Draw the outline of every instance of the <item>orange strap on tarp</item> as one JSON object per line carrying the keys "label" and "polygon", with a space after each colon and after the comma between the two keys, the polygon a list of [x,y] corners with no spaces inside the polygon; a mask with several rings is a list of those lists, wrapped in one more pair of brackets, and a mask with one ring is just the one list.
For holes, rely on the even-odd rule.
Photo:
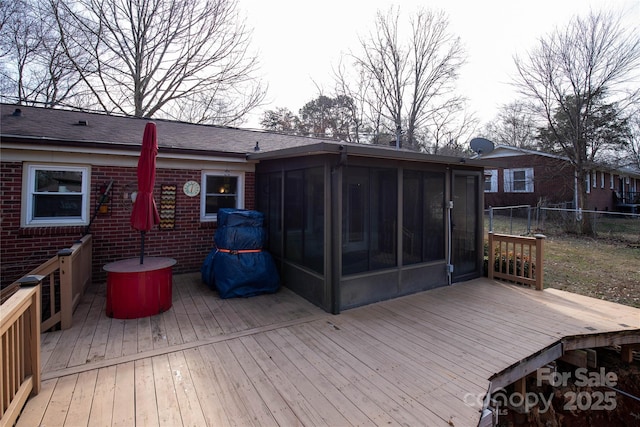
{"label": "orange strap on tarp", "polygon": [[219,249],[218,247],[217,251],[225,253],[235,254],[246,253],[257,253],[262,252],[262,249],[251,249],[237,250],[223,249]]}

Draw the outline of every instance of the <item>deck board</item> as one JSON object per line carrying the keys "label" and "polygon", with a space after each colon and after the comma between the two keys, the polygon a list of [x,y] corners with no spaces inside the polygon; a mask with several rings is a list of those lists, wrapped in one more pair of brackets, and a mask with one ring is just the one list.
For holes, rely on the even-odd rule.
{"label": "deck board", "polygon": [[298,372],[298,375],[303,375],[305,380],[317,388],[317,390],[327,401],[344,419],[339,420],[341,425],[363,425],[370,424],[371,420],[367,417],[365,413],[348,399],[344,399],[339,393],[339,389],[335,387],[331,381],[327,378],[307,359],[299,348],[301,344],[297,345],[285,339],[279,331],[270,331],[264,335],[271,341],[271,345],[281,350],[281,355],[287,359],[283,360],[282,365]]}
{"label": "deck board", "polygon": [[223,407],[228,420],[232,426],[247,426],[254,425],[249,409],[245,405],[246,401],[240,392],[240,388],[233,376],[233,372],[228,372],[226,361],[220,358],[220,354],[216,350],[215,343],[202,349],[202,353],[208,365],[207,369],[211,369],[217,381],[213,384],[218,387],[219,404]]}
{"label": "deck board", "polygon": [[42,339],[43,380],[41,393],[28,401],[17,426],[48,425],[160,426],[395,425],[473,426],[479,421],[478,408],[467,405],[463,399],[468,393],[481,396],[488,390],[489,378],[566,337],[634,330],[640,332],[640,310],[552,289],[541,292],[505,283],[479,279],[345,311],[336,316],[324,312],[288,290],[250,298],[224,300],[200,282],[199,273],[175,276],[172,309],[144,319],[112,319],[105,316],[105,284],[90,287],[74,314],[72,329],[44,333]]}
{"label": "deck board", "polygon": [[[91,410],[88,425],[95,426],[111,426],[113,414],[117,410],[114,406],[116,374],[116,365],[98,370],[97,378],[92,401],[90,406]],[[78,425],[73,418],[68,417],[69,425]],[[78,385],[81,383],[80,378],[87,372],[79,374]]]}
{"label": "deck board", "polygon": [[41,425],[42,421],[57,385],[58,378],[42,381],[40,391],[37,395],[30,398],[28,402],[29,406],[29,410],[23,410],[16,423],[16,427],[31,427]]}
{"label": "deck board", "polygon": [[55,387],[44,413],[42,422],[38,422],[32,425],[41,425],[63,426],[67,419],[68,410],[71,405],[73,394],[77,381],[78,375],[69,375],[71,376],[62,377],[56,382]]}
{"label": "deck board", "polygon": [[268,407],[263,400],[245,370],[244,365],[237,359],[244,354],[244,350],[239,346],[234,349],[239,352],[238,355],[229,347],[229,344],[238,340],[232,340],[232,341],[215,344],[215,353],[222,363],[228,378],[235,384],[231,390],[236,398],[242,401],[249,417],[254,425],[275,425],[276,423],[274,418]]}
{"label": "deck board", "polygon": [[122,351],[121,355],[123,356],[130,355],[138,353],[138,324],[137,320],[128,319],[124,321],[124,325],[122,339],[122,343],[121,347]]}
{"label": "deck board", "polygon": [[181,413],[169,359],[168,354],[153,357],[151,360],[153,372],[154,387],[156,391],[157,402],[156,407],[157,407],[159,426],[173,426],[182,425]]}
{"label": "deck board", "polygon": [[[129,386],[135,389],[134,395],[135,401],[135,424],[139,426],[159,426],[157,393],[155,384],[153,367],[151,358],[144,358],[139,360],[135,361],[134,366],[135,371],[134,378],[134,383]],[[166,403],[163,401],[163,405]]]}
{"label": "deck board", "polygon": [[202,426],[206,424],[204,414],[196,393],[192,377],[187,365],[183,352],[174,352],[168,354],[170,368],[172,373],[182,421],[182,425],[195,426]]}
{"label": "deck board", "polygon": [[116,372],[115,389],[113,409],[113,418],[112,427],[127,427],[135,424],[136,405],[135,394],[135,362],[128,362],[116,365]]}
{"label": "deck board", "polygon": [[221,405],[215,403],[221,401],[220,392],[218,385],[218,380],[213,372],[203,358],[201,352],[201,348],[192,348],[184,351],[185,360],[192,377],[194,388],[197,391],[198,401],[202,410],[205,421],[205,425],[226,427],[230,425],[224,409]]}
{"label": "deck board", "polygon": [[297,368],[306,374],[309,378],[327,397],[338,410],[348,418],[349,424],[354,425],[368,425],[374,422],[375,414],[380,408],[369,399],[365,399],[362,395],[349,392],[353,387],[351,383],[338,373],[334,371],[331,365],[320,357],[317,351],[306,343],[296,334],[289,329],[281,329],[268,334],[270,338],[280,348],[293,350],[287,352],[292,363],[296,364]]}
{"label": "deck board", "polygon": [[[382,342],[377,338],[362,332],[358,328],[354,328],[349,324],[343,324],[338,328],[323,328],[322,333],[357,358],[359,365],[351,365],[364,374],[365,369],[371,370],[387,382],[382,384],[381,391],[394,396],[398,394],[406,406],[405,410],[418,416],[428,425],[436,425],[443,422],[447,422],[456,412],[450,413],[449,405],[431,398],[428,394],[444,385],[442,379],[426,378],[431,367],[404,360],[396,349],[390,347]],[[470,408],[469,412],[475,417],[476,411]],[[469,414],[458,414],[458,416],[465,416]]]}
{"label": "deck board", "polygon": [[79,374],[78,377],[77,384],[73,392],[73,399],[70,403],[67,414],[67,424],[71,426],[73,422],[76,425],[88,425],[90,415],[91,411],[98,374],[97,369]]}
{"label": "deck board", "polygon": [[388,415],[392,417],[391,424],[418,425],[425,424],[424,416],[416,410],[417,404],[411,396],[404,392],[401,385],[396,385],[367,365],[361,358],[367,359],[366,348],[353,354],[349,350],[350,345],[345,348],[340,345],[341,340],[334,341],[335,337],[329,337],[323,330],[328,326],[312,325],[302,325],[301,329],[309,336],[313,336],[317,341],[316,349],[331,363],[334,368],[350,382],[357,386],[358,392],[366,395]]}
{"label": "deck board", "polygon": [[295,390],[314,411],[314,415],[319,416],[321,421],[314,425],[347,425],[348,421],[343,414],[336,407],[318,388],[314,381],[306,376],[304,371],[300,371],[291,361],[287,355],[291,355],[290,352],[285,353],[284,349],[276,346],[266,333],[249,337],[243,338],[243,340],[253,340],[257,343],[268,358],[266,367],[271,371],[277,370],[282,377],[286,379]]}

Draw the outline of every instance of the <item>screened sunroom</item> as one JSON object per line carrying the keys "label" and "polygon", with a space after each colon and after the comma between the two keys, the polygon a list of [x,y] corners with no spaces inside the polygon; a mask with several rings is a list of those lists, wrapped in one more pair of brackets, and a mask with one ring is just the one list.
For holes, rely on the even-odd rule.
{"label": "screened sunroom", "polygon": [[275,258],[284,285],[326,310],[335,313],[357,306],[429,289],[482,275],[482,220],[483,168],[468,159],[436,156],[377,146],[323,142],[314,145],[248,155],[249,160],[256,160],[256,208],[264,213],[268,237],[267,248]]}

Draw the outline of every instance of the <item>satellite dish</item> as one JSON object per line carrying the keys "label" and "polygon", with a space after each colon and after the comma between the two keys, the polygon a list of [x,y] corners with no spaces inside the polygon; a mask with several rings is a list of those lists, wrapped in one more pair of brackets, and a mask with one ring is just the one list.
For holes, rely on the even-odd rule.
{"label": "satellite dish", "polygon": [[491,153],[494,149],[494,143],[487,139],[478,137],[474,138],[470,141],[470,146],[472,150],[478,154],[478,156],[482,156],[483,154],[487,154]]}

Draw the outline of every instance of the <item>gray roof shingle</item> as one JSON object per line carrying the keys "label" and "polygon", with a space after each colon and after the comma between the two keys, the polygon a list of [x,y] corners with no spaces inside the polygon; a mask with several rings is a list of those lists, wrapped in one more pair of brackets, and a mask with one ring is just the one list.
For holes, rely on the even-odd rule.
{"label": "gray roof shingle", "polygon": [[[51,109],[0,103],[0,136],[3,142],[50,145],[54,147],[65,146],[80,146],[88,149],[102,147],[133,150],[140,150],[145,124],[151,120],[157,124],[158,146],[165,153],[169,152],[229,156],[258,161],[265,159],[306,156],[314,154],[327,153],[381,158],[474,166],[482,165],[477,160],[427,154],[389,146],[351,143],[327,139],[288,135],[272,132],[154,119],[146,119],[60,109]],[[257,142],[260,148],[258,152],[254,151]],[[21,110],[19,115],[14,114],[17,109]]]}
{"label": "gray roof shingle", "polygon": [[[139,148],[146,122],[153,121],[157,126],[159,147],[167,149],[214,152],[244,155],[253,152],[258,141],[261,152],[271,151],[325,142],[336,142],[321,139],[228,127],[195,124],[165,120],[136,118],[67,110],[5,104],[0,104],[0,133],[3,138],[16,138],[63,144],[67,143],[71,144],[84,143],[89,144],[129,146]],[[13,115],[17,108],[21,111],[21,115]]]}

